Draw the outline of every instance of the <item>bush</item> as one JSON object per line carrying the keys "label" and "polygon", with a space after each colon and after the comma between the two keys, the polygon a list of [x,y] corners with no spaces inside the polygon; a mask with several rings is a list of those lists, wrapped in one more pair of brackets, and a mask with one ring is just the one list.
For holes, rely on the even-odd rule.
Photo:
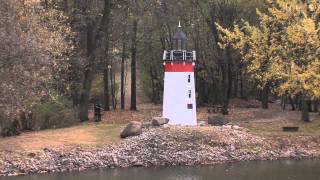
{"label": "bush", "polygon": [[35,130],[40,130],[44,129],[57,128],[66,127],[75,124],[77,121],[77,111],[76,109],[72,107],[72,103],[62,97],[59,97],[55,100],[54,100],[38,105],[34,106],[33,110],[32,111],[32,116],[31,123],[34,131]]}
{"label": "bush", "polygon": [[17,110],[17,112],[11,114],[11,116],[6,115],[4,111],[0,109],[0,134],[3,136],[11,136],[18,135],[24,130],[40,130],[54,128],[58,128],[70,126],[78,122],[77,113],[77,109],[73,108],[72,103],[65,98],[60,96],[59,95],[56,99],[33,106],[32,111],[27,111]]}
{"label": "bush", "polygon": [[6,115],[4,110],[1,110],[0,108],[0,135],[3,136],[10,136],[19,135],[21,132],[21,124],[19,120],[13,116],[11,117]]}
{"label": "bush", "polygon": [[151,100],[153,99],[152,86],[151,78],[147,73],[143,72],[141,74],[141,81],[142,89],[146,96]]}
{"label": "bush", "polygon": [[[91,103],[95,102],[96,103],[103,104],[104,96],[104,85],[103,76],[97,76],[94,80],[92,85],[91,94]],[[109,85],[110,87],[110,84]]]}

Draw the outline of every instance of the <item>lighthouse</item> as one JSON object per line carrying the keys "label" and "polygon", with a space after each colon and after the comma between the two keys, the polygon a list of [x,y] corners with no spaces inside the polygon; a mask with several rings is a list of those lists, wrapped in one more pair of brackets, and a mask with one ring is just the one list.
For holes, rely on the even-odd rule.
{"label": "lighthouse", "polygon": [[194,71],[196,59],[196,51],[188,51],[186,47],[187,36],[182,30],[182,28],[179,21],[179,25],[174,37],[174,49],[170,50],[165,50],[163,54],[163,62],[165,74],[164,75],[164,84],[163,107],[163,117],[168,118],[169,120],[169,124],[176,125],[197,125],[196,108],[195,85]]}

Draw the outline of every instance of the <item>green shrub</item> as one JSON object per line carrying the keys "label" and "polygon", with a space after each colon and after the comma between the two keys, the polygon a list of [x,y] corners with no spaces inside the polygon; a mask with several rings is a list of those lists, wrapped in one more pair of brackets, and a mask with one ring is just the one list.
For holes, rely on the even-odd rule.
{"label": "green shrub", "polygon": [[75,124],[77,121],[77,110],[73,107],[71,102],[64,98],[60,96],[59,96],[54,100],[52,100],[48,102],[34,106],[32,112],[32,124],[33,130],[40,130],[44,129],[57,128],[66,127]]}
{"label": "green shrub", "polygon": [[147,73],[143,72],[141,74],[141,81],[142,89],[146,96],[147,96],[151,101],[153,96],[152,89],[152,85],[151,78]]}
{"label": "green shrub", "polygon": [[97,103],[103,104],[104,94],[104,85],[103,76],[95,76],[97,77],[93,80],[91,92],[91,98],[92,100],[90,101]]}

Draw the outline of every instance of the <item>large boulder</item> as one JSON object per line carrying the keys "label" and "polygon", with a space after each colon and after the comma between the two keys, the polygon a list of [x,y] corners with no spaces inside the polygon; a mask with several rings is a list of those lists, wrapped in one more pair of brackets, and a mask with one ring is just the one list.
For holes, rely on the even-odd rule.
{"label": "large boulder", "polygon": [[229,123],[229,120],[223,116],[220,116],[212,115],[208,117],[208,124],[216,126],[221,126],[225,125]]}
{"label": "large boulder", "polygon": [[160,126],[168,123],[169,121],[169,119],[168,118],[160,117],[153,117],[151,122],[153,126]]}
{"label": "large boulder", "polygon": [[127,137],[140,135],[142,132],[142,123],[135,121],[133,121],[129,123],[122,131],[120,135],[121,138],[125,138]]}

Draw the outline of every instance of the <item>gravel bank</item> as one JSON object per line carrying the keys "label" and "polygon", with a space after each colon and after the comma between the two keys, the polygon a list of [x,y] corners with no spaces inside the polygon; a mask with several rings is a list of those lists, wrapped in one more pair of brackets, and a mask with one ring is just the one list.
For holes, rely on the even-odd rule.
{"label": "gravel bank", "polygon": [[110,145],[100,148],[82,148],[78,147],[55,149],[47,149],[34,153],[27,152],[23,153],[5,152],[0,153],[0,176],[9,176],[25,174],[46,173],[77,171],[88,169],[105,168],[140,166],[147,166],[192,165],[209,165],[219,163],[234,161],[263,160],[274,160],[282,158],[312,158],[320,156],[319,152],[315,149],[309,148],[303,148],[289,143],[280,146],[278,142],[274,142],[248,133],[246,130],[236,126],[210,127],[187,127],[168,126],[157,128],[145,129],[143,134],[139,136],[128,138],[116,145]]}

